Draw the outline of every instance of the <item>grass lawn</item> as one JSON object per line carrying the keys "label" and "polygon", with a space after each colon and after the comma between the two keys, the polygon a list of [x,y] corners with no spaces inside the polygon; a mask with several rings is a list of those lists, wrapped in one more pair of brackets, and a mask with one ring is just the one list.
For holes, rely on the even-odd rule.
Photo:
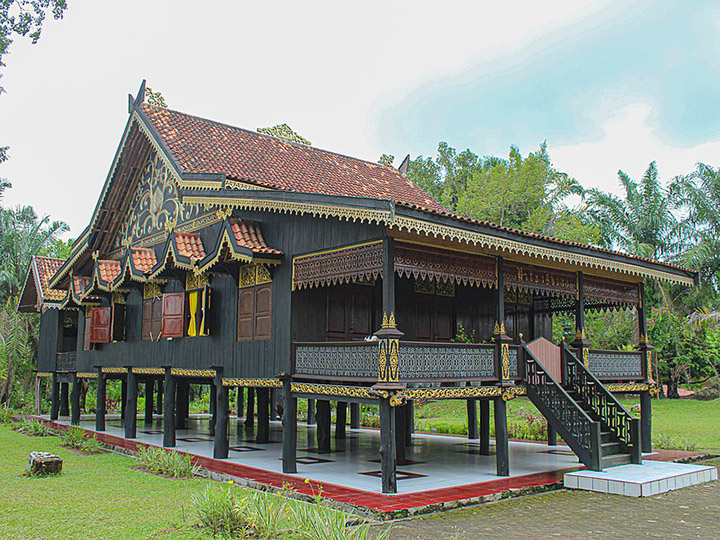
{"label": "grass lawn", "polygon": [[[694,444],[698,450],[720,450],[720,399],[710,401],[653,399],[653,436],[663,435],[678,440],[686,440]],[[437,433],[448,433],[463,434],[467,433],[467,416],[465,402],[457,400],[431,402],[416,406],[416,428],[420,431],[430,431],[434,428]],[[520,397],[508,402],[508,421],[511,426],[512,437],[512,424],[521,425],[526,423],[526,417],[541,415],[527,398]],[[638,398],[620,400],[628,408],[638,403]]]}
{"label": "grass lawn", "polygon": [[[202,493],[209,480],[202,479],[171,480],[130,468],[135,461],[130,457],[111,453],[85,456],[77,455],[62,446],[59,437],[30,437],[13,432],[7,425],[0,425],[0,485],[2,489],[0,500],[0,535],[4,538],[156,538],[161,537],[184,538],[199,538],[199,530],[191,526],[197,521],[189,506],[191,496]],[[57,454],[64,459],[63,474],[54,477],[30,478],[22,476],[30,451],[45,451]]]}

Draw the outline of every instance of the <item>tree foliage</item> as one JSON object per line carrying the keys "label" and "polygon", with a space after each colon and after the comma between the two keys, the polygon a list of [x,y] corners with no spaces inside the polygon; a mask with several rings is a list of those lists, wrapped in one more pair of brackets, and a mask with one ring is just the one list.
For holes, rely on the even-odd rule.
{"label": "tree foliage", "polygon": [[258,132],[280,138],[310,146],[312,143],[297,133],[287,124],[283,123],[272,127],[262,127],[257,129]]}

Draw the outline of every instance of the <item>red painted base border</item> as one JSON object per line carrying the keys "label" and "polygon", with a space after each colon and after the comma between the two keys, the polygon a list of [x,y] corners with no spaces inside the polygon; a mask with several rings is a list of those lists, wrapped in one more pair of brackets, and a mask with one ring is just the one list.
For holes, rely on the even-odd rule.
{"label": "red painted base border", "polygon": [[[504,478],[483,482],[411,493],[389,495],[312,480],[308,481],[299,477],[193,454],[189,454],[195,464],[211,471],[250,480],[277,488],[288,486],[299,493],[313,497],[321,491],[323,496],[341,503],[378,512],[393,512],[471,499],[518,489],[552,485],[562,481],[564,473],[578,468]],[[101,443],[135,452],[138,446],[154,446],[149,444],[123,438],[105,433],[85,430],[95,435]],[[56,429],[65,429],[69,426],[40,418],[36,418]]]}

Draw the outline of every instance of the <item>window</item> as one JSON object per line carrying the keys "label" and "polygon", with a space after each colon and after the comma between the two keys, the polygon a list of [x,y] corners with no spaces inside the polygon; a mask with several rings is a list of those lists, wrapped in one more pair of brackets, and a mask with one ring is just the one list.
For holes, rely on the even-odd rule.
{"label": "window", "polygon": [[162,338],[178,338],[184,336],[184,317],[185,293],[173,293],[163,294],[162,301]]}
{"label": "window", "polygon": [[209,335],[209,322],[207,317],[210,307],[210,290],[207,285],[200,289],[192,290],[186,292],[187,326],[186,333],[187,337],[205,336]]}
{"label": "window", "polygon": [[86,309],[84,320],[83,343],[83,350],[86,351],[91,350],[91,339],[90,341],[91,333],[91,309]]}
{"label": "window", "polygon": [[162,297],[156,297],[143,300],[142,334],[142,340],[156,340],[160,337],[162,330]]}
{"label": "window", "polygon": [[261,265],[252,265],[240,268],[240,286],[238,300],[238,340],[243,341],[270,339],[271,334],[272,308],[272,283],[268,269]]}
{"label": "window", "polygon": [[105,343],[109,343],[111,336],[112,308],[110,307],[97,307],[91,308],[90,317],[90,344]]}

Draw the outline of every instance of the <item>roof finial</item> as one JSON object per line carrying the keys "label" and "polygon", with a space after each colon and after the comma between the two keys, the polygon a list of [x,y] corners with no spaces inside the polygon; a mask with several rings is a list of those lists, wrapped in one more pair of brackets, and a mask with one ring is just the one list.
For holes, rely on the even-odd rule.
{"label": "roof finial", "polygon": [[136,97],[134,98],[130,93],[128,96],[128,112],[131,114],[135,106],[139,106],[143,103],[145,98],[146,81],[144,78],[142,81]]}
{"label": "roof finial", "polygon": [[399,172],[404,175],[406,175],[408,171],[410,162],[410,154],[408,154],[398,168]]}

